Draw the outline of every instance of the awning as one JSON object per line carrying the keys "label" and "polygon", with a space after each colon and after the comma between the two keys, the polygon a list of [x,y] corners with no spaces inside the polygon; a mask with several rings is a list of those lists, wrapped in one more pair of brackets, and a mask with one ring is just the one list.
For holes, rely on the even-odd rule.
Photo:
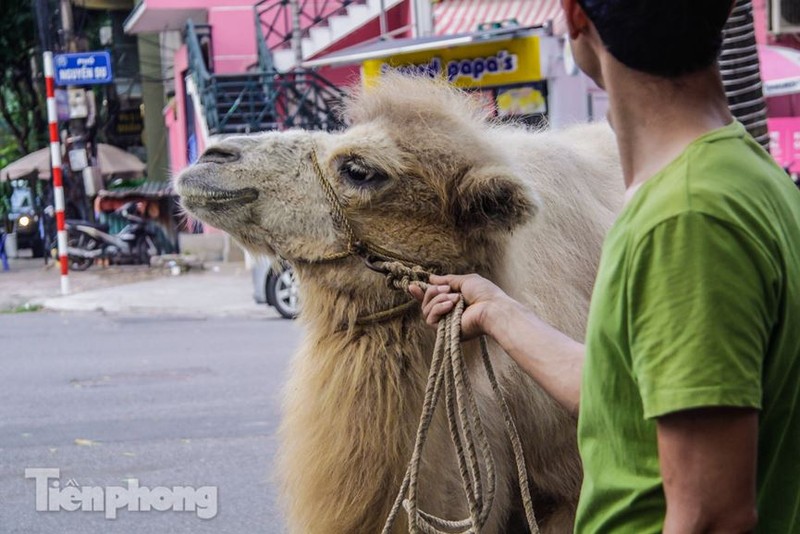
{"label": "awning", "polygon": [[134,155],[115,146],[101,143],[97,145],[97,164],[103,177],[118,174],[135,174],[140,175],[144,173],[146,169],[146,165]]}
{"label": "awning", "polygon": [[152,33],[173,30],[183,30],[189,18],[196,24],[205,24],[208,18],[207,9],[203,8],[188,7],[185,2],[178,0],[141,0],[131,12],[123,24],[125,34]]}
{"label": "awning", "polygon": [[480,24],[487,23],[494,23],[514,19],[522,26],[540,26],[549,21],[560,20],[563,16],[559,0],[443,0],[433,7],[434,21],[434,32],[438,35],[448,35],[475,32]]}
{"label": "awning", "polygon": [[523,26],[522,28],[509,28],[468,34],[385,40],[363,45],[358,45],[335,52],[318,59],[303,62],[303,66],[307,68],[342,65],[360,63],[369,60],[416,52],[422,52],[466,45],[474,43],[485,43],[508,40],[525,35],[530,35],[538,29]]}
{"label": "awning", "polygon": [[0,170],[0,181],[12,180],[25,177],[35,172],[39,179],[50,179],[50,151],[48,147],[31,153],[17,160]]}
{"label": "awning", "polygon": [[[102,175],[107,176],[114,174],[127,174],[142,175],[146,169],[146,165],[134,155],[114,146],[102,143],[98,143],[97,151],[98,166]],[[50,148],[47,147],[28,154],[0,170],[0,181],[11,180],[24,177],[36,172],[39,179],[49,180],[51,172],[50,165]]]}
{"label": "awning", "polygon": [[785,47],[775,46],[759,45],[758,50],[765,97],[772,97],[800,93],[800,50]]}

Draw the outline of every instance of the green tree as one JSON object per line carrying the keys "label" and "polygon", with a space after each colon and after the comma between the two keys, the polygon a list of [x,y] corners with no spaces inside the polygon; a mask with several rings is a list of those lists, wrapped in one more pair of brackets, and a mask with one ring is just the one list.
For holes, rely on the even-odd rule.
{"label": "green tree", "polygon": [[42,93],[33,78],[33,62],[36,57],[36,34],[31,1],[19,0],[12,0],[3,4],[3,12],[0,18],[0,165],[4,165],[23,155],[27,154],[46,144],[47,132]]}

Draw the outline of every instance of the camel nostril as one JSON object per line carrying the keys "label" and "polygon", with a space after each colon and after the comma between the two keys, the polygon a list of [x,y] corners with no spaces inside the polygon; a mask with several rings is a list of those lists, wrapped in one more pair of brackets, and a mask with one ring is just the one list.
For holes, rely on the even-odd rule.
{"label": "camel nostril", "polygon": [[203,163],[229,163],[237,161],[241,158],[241,152],[236,147],[218,145],[208,148],[200,157],[198,162]]}

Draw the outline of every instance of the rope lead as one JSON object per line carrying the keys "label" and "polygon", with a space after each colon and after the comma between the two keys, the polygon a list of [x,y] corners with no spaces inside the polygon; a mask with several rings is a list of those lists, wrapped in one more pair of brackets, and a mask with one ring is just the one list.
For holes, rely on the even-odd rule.
{"label": "rope lead", "polygon": [[[409,534],[454,534],[479,533],[485,525],[491,512],[496,490],[496,469],[490,445],[483,426],[461,348],[461,319],[466,303],[461,296],[454,309],[440,321],[413,452],[400,489],[382,530],[383,534],[391,532],[401,505],[407,513]],[[469,517],[459,521],[443,519],[420,510],[417,499],[421,456],[435,409],[443,389],[450,435],[456,450],[462,483],[469,510]],[[490,360],[486,338],[480,337],[482,363],[501,411],[514,454],[519,485],[527,522],[532,534],[539,534],[539,529],[534,513],[521,441],[507,404],[502,394]],[[429,273],[417,266],[409,268],[399,262],[371,262],[371,268],[386,275],[389,288],[406,291],[413,282],[426,290]]]}

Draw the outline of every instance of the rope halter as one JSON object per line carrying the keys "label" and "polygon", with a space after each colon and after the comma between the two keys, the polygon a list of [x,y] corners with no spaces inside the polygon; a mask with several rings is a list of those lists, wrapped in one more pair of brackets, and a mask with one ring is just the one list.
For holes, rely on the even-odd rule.
{"label": "rope halter", "polygon": [[361,258],[370,269],[385,275],[389,274],[382,263],[387,262],[396,262],[419,271],[418,262],[386,249],[357,236],[347,216],[345,209],[332,184],[325,174],[319,162],[316,145],[312,144],[311,153],[311,161],[314,172],[324,192],[330,208],[330,212],[335,227],[344,234],[346,241],[346,250],[329,254],[313,260],[303,260],[312,263],[321,263],[340,260],[352,256]]}
{"label": "rope halter", "polygon": [[[344,251],[335,252],[313,259],[300,259],[301,263],[318,264],[338,261],[351,257],[359,257],[367,268],[386,277],[389,289],[407,291],[410,283],[426,283],[431,273],[424,269],[411,260],[357,236],[346,214],[345,209],[332,184],[323,171],[319,161],[315,144],[311,146],[311,161],[314,172],[322,188],[330,208],[330,213],[335,227],[344,234],[346,246]],[[413,298],[392,308],[356,318],[355,324],[361,326],[379,323],[404,315],[408,311],[415,308],[417,304]]]}

